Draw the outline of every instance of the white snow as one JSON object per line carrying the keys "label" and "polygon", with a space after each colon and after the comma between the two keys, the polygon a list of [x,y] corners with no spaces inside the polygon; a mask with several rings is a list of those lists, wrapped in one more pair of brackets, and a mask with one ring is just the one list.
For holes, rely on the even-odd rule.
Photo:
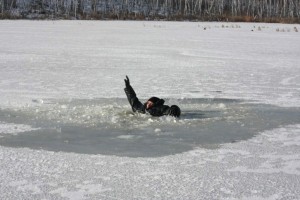
{"label": "white snow", "polygon": [[[50,99],[65,99],[125,98],[123,80],[127,74],[139,97],[144,98],[155,96],[177,99],[188,98],[227,98],[251,100],[286,107],[300,107],[300,34],[291,30],[300,25],[272,24],[174,22],[132,22],[110,21],[0,21],[0,109],[43,111],[44,107],[55,108]],[[153,158],[133,158],[104,155],[91,155],[5,147],[0,146],[0,199],[7,199],[300,199],[300,125],[295,124],[265,131],[246,141],[227,144],[215,149],[207,149],[201,148],[179,154]],[[0,135],[9,134],[18,134],[35,128],[24,124],[0,122]],[[153,134],[165,134],[154,126]],[[132,139],[132,135],[122,135],[121,139],[128,140]],[[62,105],[61,109],[77,109]],[[226,105],[220,104],[220,109],[225,109]]]}

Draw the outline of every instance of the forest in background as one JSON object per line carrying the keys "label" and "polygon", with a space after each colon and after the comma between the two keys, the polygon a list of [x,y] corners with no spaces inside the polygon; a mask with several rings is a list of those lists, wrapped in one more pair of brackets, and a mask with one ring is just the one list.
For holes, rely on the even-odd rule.
{"label": "forest in background", "polygon": [[228,21],[251,22],[271,22],[296,23],[300,23],[300,0],[0,0],[0,18],[3,19],[95,19],[142,20],[188,20],[211,21]]}

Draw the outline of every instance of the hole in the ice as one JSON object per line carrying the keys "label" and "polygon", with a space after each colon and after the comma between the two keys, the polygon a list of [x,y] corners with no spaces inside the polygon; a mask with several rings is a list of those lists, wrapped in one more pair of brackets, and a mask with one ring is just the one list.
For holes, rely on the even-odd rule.
{"label": "hole in the ice", "polygon": [[167,99],[166,104],[178,104],[182,109],[182,115],[179,120],[172,117],[163,117],[157,118],[140,114],[136,115],[132,113],[126,99],[104,99],[82,100],[42,100],[35,101],[38,105],[33,108],[26,108],[18,110],[0,110],[0,122],[24,124],[40,128],[35,130],[16,134],[0,134],[0,145],[14,147],[26,147],[34,149],[39,149],[90,154],[100,154],[135,157],[153,157],[181,153],[199,147],[214,148],[221,144],[234,142],[251,138],[257,133],[284,125],[300,123],[300,108],[283,108],[270,105],[249,103],[240,100],[226,99]]}

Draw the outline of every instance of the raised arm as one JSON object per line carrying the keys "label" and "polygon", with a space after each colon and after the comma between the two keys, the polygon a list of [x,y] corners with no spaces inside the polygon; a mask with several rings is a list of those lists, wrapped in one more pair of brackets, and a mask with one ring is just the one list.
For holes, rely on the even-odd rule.
{"label": "raised arm", "polygon": [[125,87],[124,90],[126,94],[128,100],[132,108],[133,112],[136,112],[145,113],[145,109],[144,106],[139,100],[136,96],[136,94],[134,90],[130,84],[130,82],[128,77],[127,75],[125,80],[124,78],[125,83]]}

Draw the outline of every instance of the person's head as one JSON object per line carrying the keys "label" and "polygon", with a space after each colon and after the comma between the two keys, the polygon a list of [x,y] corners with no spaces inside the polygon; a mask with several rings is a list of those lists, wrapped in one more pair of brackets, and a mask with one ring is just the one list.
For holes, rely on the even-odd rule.
{"label": "person's head", "polygon": [[149,98],[145,104],[146,105],[146,109],[150,109],[155,105],[153,104],[157,104],[161,99],[160,99],[157,97],[151,97],[150,100]]}

